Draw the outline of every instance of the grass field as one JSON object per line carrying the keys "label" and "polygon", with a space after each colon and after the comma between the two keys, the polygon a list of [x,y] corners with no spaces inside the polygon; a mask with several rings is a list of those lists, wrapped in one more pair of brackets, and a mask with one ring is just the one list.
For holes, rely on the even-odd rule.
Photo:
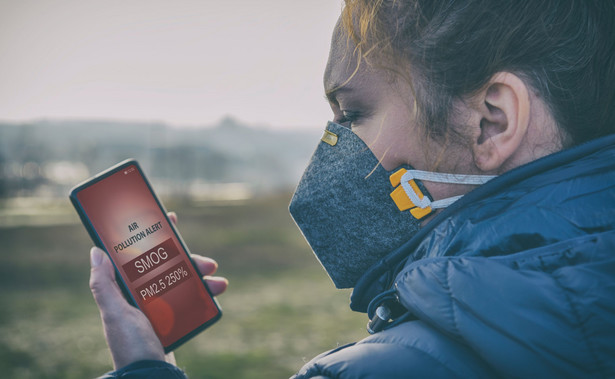
{"label": "grass field", "polygon": [[[193,378],[257,378],[288,377],[319,352],[365,337],[366,316],[348,310],[349,291],[336,290],[314,257],[289,216],[287,209],[290,196],[286,194],[244,202],[195,204],[187,202],[167,201],[167,208],[179,213],[179,229],[192,251],[213,257],[220,264],[219,273],[231,281],[227,292],[218,298],[225,314],[220,322],[181,347],[176,352],[177,363]],[[88,289],[90,240],[75,216],[74,221],[60,225],[10,226],[0,227],[0,373],[7,378],[82,378],[95,377],[111,369],[111,363],[104,339],[97,309]]]}

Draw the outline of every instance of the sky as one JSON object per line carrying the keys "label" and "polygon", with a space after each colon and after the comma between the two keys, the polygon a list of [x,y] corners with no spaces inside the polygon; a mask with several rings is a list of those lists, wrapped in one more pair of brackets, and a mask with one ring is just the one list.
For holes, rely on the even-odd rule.
{"label": "sky", "polygon": [[245,123],[276,128],[323,128],[332,115],[323,93],[322,76],[327,58],[331,34],[341,8],[341,0],[54,0],[0,0],[0,120],[21,122],[42,119],[101,119],[164,122],[173,126],[192,127],[212,124],[229,115]]}

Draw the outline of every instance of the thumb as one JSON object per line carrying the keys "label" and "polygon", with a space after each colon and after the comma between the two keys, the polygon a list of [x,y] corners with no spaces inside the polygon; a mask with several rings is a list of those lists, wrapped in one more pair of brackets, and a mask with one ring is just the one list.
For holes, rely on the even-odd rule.
{"label": "thumb", "polygon": [[113,312],[121,312],[128,304],[124,298],[115,280],[115,271],[113,265],[105,252],[97,247],[93,247],[90,252],[91,271],[89,284],[94,298],[99,308],[102,315],[108,315]]}

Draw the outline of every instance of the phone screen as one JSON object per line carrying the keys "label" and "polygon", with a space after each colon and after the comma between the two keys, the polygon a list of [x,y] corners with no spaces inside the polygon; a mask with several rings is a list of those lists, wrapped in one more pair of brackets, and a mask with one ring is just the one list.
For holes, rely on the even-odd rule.
{"label": "phone screen", "polygon": [[76,206],[81,208],[87,221],[95,232],[112,260],[134,302],[149,319],[165,350],[170,350],[220,317],[220,310],[190,260],[183,242],[170,223],[162,207],[150,188],[137,164],[135,163],[120,166],[99,178],[78,187],[71,194]]}

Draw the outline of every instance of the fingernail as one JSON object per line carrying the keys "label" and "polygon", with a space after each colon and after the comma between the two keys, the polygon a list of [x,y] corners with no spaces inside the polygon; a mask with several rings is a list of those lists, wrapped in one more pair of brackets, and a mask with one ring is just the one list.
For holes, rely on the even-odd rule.
{"label": "fingernail", "polygon": [[103,253],[99,248],[93,247],[90,252],[91,264],[92,267],[97,267],[102,261],[103,257],[102,255]]}

